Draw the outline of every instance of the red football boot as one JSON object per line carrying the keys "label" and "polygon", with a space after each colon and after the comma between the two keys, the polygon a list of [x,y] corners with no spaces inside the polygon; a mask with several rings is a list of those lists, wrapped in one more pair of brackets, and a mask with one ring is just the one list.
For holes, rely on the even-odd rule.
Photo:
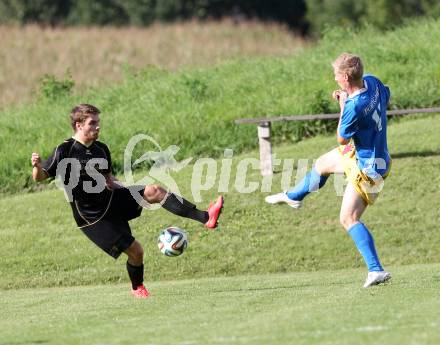
{"label": "red football boot", "polygon": [[209,220],[205,223],[205,227],[210,228],[208,229],[213,229],[217,227],[217,222],[222,210],[224,201],[222,196],[219,196],[214,204],[210,204],[207,211],[209,215]]}
{"label": "red football boot", "polygon": [[131,291],[132,295],[137,298],[148,298],[150,295],[149,291],[146,289],[144,285],[141,285],[137,287],[137,289]]}

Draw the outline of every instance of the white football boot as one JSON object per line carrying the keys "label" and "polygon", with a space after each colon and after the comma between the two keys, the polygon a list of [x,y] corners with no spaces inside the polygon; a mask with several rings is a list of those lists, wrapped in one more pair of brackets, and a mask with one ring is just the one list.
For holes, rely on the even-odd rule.
{"label": "white football boot", "polygon": [[363,286],[365,288],[367,288],[374,285],[382,284],[391,279],[391,275],[389,272],[383,271],[371,271],[373,272],[369,272],[366,280]]}
{"label": "white football boot", "polygon": [[267,196],[265,199],[266,202],[270,204],[285,203],[291,207],[297,209],[301,207],[302,205],[302,201],[298,201],[290,199],[287,195],[286,192],[276,194]]}

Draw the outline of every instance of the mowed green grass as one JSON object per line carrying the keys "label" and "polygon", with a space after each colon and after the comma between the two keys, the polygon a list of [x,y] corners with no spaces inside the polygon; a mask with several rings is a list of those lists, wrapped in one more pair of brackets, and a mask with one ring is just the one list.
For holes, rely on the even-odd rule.
{"label": "mowed green grass", "polygon": [[[256,274],[343,269],[364,267],[364,263],[339,222],[340,196],[335,195],[334,179],[330,179],[322,190],[309,196],[306,200],[304,208],[297,212],[284,205],[272,206],[264,202],[264,196],[282,190],[281,182],[282,174],[275,174],[270,191],[261,192],[261,188],[250,194],[240,194],[235,190],[236,166],[242,159],[258,155],[257,150],[234,158],[228,192],[223,193],[226,202],[218,231],[207,231],[201,224],[175,216],[163,210],[145,211],[141,217],[131,222],[134,235],[145,247],[146,279],[150,281]],[[0,288],[6,289],[15,288],[128,283],[124,258],[115,261],[95,247],[75,226],[69,206],[60,190],[48,190],[29,194],[10,196],[0,199],[0,234]],[[392,172],[377,203],[368,209],[362,219],[374,234],[378,251],[385,267],[402,265],[440,262],[438,221],[440,214],[437,202],[440,198],[440,143],[438,139],[440,124],[437,115],[392,122],[389,128],[389,146],[394,159]],[[336,144],[334,136],[320,136],[294,145],[273,147],[278,158],[309,159],[309,169],[313,160]],[[167,258],[158,251],[156,240],[161,229],[171,225],[183,227],[189,234],[189,248],[180,258]],[[174,176],[184,196],[194,201],[191,186],[193,166],[189,166]],[[202,201],[197,203],[203,209],[217,196],[220,161],[218,161],[217,178],[212,188],[201,193]],[[258,170],[248,169],[247,182],[262,183]],[[290,182],[295,182],[296,171]]]}
{"label": "mowed green grass", "polygon": [[191,280],[154,282],[148,284],[152,295],[148,300],[136,300],[129,295],[127,284],[81,287],[32,289],[3,291],[0,298],[1,317],[0,315],[0,345],[31,344],[173,344],[177,345],[236,344],[303,344],[307,345],[316,344],[378,344],[397,345],[413,344],[436,345],[440,343],[440,334],[438,330],[440,320],[438,292],[440,288],[440,264],[391,267],[394,277],[389,284],[366,289],[361,287],[364,277],[364,270],[323,271],[310,273],[270,274]]}
{"label": "mowed green grass", "polygon": [[[31,344],[142,344],[384,344],[440,344],[438,328],[440,320],[438,292],[440,287],[440,262],[438,222],[440,150],[438,117],[434,115],[396,121],[389,125],[389,146],[394,159],[392,172],[376,205],[368,209],[363,219],[373,232],[383,264],[394,276],[389,284],[368,289],[362,288],[366,273],[364,265],[351,240],[344,232],[338,221],[340,197],[336,196],[332,180],[320,191],[309,196],[303,209],[297,213],[285,206],[271,207],[263,202],[268,192],[238,193],[234,186],[236,165],[244,158],[258,156],[257,150],[234,158],[229,191],[224,193],[226,202],[219,229],[212,232],[193,222],[176,217],[162,210],[145,213],[132,223],[133,231],[145,248],[146,283],[152,294],[149,300],[136,300],[129,295],[130,286],[125,270],[125,259],[114,261],[99,250],[76,229],[61,191],[53,190],[0,198],[0,254],[0,345]],[[160,229],[170,225],[178,225],[189,231],[190,245],[182,257],[168,258],[159,253],[155,242]],[[277,157],[283,159],[314,159],[336,143],[333,136],[319,136],[294,145],[273,147]],[[193,167],[189,167],[174,176],[184,195],[192,199],[191,179]],[[218,194],[218,179],[212,188],[202,193],[202,207]],[[246,181],[262,183],[258,170],[249,170]],[[274,175],[271,192],[281,191],[281,173]]]}

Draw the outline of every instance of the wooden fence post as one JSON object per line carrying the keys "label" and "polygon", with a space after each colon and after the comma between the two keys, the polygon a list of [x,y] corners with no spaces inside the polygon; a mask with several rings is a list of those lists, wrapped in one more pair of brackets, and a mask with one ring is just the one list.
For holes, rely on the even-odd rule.
{"label": "wooden fence post", "polygon": [[[234,120],[236,124],[254,124],[258,123],[258,133],[260,152],[260,168],[262,176],[273,175],[273,168],[271,144],[271,122],[288,121],[299,121],[322,120],[334,120],[339,119],[340,115],[339,113],[333,113],[331,114],[322,114],[300,115],[291,115],[273,116],[262,118],[242,118]],[[397,116],[413,114],[424,114],[435,113],[440,114],[440,107],[435,108],[403,109],[391,110],[387,111],[387,116]]]}
{"label": "wooden fence post", "polygon": [[260,122],[258,126],[258,133],[260,153],[260,168],[262,176],[272,175],[273,173],[272,155],[271,142],[271,122]]}

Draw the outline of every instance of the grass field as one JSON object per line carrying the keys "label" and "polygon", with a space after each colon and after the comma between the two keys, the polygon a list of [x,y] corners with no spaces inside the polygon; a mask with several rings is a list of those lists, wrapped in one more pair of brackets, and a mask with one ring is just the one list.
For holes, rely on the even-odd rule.
{"label": "grass field", "polygon": [[367,345],[371,344],[404,345],[436,345],[440,343],[439,324],[440,320],[438,292],[440,287],[440,264],[391,267],[394,277],[390,284],[366,290],[360,287],[365,272],[361,270],[325,271],[310,273],[269,274],[192,280],[154,282],[148,284],[153,297],[146,300],[135,300],[130,296],[126,285],[115,285],[2,291],[0,301],[1,314],[0,321],[0,345],[49,344],[142,344],[157,345],[172,344],[179,345],[232,344],[274,344],[278,345],[303,344]]}
{"label": "grass field", "polygon": [[[335,194],[335,179],[331,178],[323,189],[307,198],[303,209],[295,211],[285,205],[271,206],[264,203],[264,197],[294,184],[301,175],[296,169],[305,161],[310,169],[314,159],[336,145],[334,134],[323,134],[288,145],[299,138],[294,127],[274,123],[274,154],[285,163],[293,159],[293,174],[286,178],[287,166],[279,166],[272,179],[262,179],[257,166],[247,171],[245,183],[257,183],[257,190],[240,194],[238,167],[244,159],[258,157],[255,126],[235,126],[232,121],[236,117],[265,114],[320,112],[334,109],[328,98],[334,86],[328,62],[348,46],[363,55],[392,88],[393,106],[402,107],[440,104],[439,71],[436,46],[431,43],[440,33],[440,22],[429,21],[414,24],[379,37],[371,31],[355,34],[333,31],[313,50],[305,50],[290,58],[238,60],[212,67],[184,70],[174,73],[150,66],[138,74],[128,75],[121,85],[58,99],[43,99],[34,104],[10,108],[0,114],[0,235],[0,345],[45,344],[282,344],[439,344],[440,233],[438,229],[440,186],[440,123],[438,115],[411,116],[391,121],[388,128],[390,153],[393,158],[392,172],[377,203],[368,209],[362,219],[373,233],[382,263],[394,276],[390,284],[369,289],[361,288],[366,275],[363,260],[338,221],[341,198]],[[213,182],[207,190],[195,190],[191,181],[198,178],[192,164],[173,175],[183,195],[203,208],[218,195],[221,183],[226,202],[218,230],[208,231],[198,224],[160,210],[143,212],[142,216],[131,222],[133,233],[145,248],[145,279],[153,297],[147,300],[135,300],[129,294],[130,285],[125,269],[125,257],[116,261],[101,252],[77,230],[62,192],[52,184],[36,186],[30,180],[29,154],[35,150],[47,156],[49,149],[71,134],[64,114],[78,101],[96,103],[104,110],[102,140],[109,144],[117,172],[121,171],[124,149],[131,136],[137,133],[152,134],[164,150],[173,143],[180,146],[179,159],[208,156],[217,168],[217,174],[202,176],[199,183]],[[155,242],[161,229],[172,225],[181,227],[189,232],[189,246],[183,256],[171,259],[160,254]],[[224,162],[222,155],[226,147],[234,150],[230,179],[225,184],[218,179]],[[309,131],[315,133],[326,124],[316,123]],[[140,179],[147,171],[145,167],[137,171],[136,179]],[[375,51],[369,48],[372,41],[379,47]]]}
{"label": "grass field", "polygon": [[[294,212],[288,207],[266,205],[264,198],[269,192],[256,191],[249,194],[238,193],[235,188],[235,167],[242,158],[259,154],[254,151],[234,158],[228,193],[224,193],[226,204],[219,231],[207,231],[199,224],[172,215],[163,210],[144,211],[142,216],[131,223],[136,237],[144,244],[146,253],[146,277],[150,280],[169,280],[234,275],[309,271],[363,267],[363,263],[350,238],[344,232],[338,220],[340,197],[336,196],[332,178],[322,190],[310,196],[301,212]],[[0,199],[1,238],[0,247],[0,288],[64,286],[126,282],[125,261],[116,261],[103,254],[76,229],[68,206],[61,191],[52,189],[36,193],[10,196]],[[440,144],[437,139],[440,123],[434,115],[409,120],[395,121],[389,126],[389,147],[394,158],[392,173],[377,204],[368,209],[363,219],[373,232],[385,266],[440,262],[438,220],[440,215],[438,206],[434,201],[439,199]],[[176,261],[161,255],[156,246],[156,239],[160,230],[172,224],[188,230],[190,243],[187,252]],[[309,159],[309,163],[335,144],[334,136],[319,136],[291,146],[274,146],[278,158]],[[183,194],[190,200],[194,200],[191,187],[192,165],[175,175],[175,179]],[[204,208],[218,193],[218,176],[211,190],[201,192],[202,201],[197,204]],[[274,174],[271,192],[280,192],[282,174]],[[249,170],[247,181],[262,183],[258,170]],[[423,140],[413,134],[423,132]],[[294,183],[297,174],[293,174],[290,184]]]}
{"label": "grass field", "polygon": [[[195,224],[160,211],[148,212],[132,223],[134,232],[146,249],[146,280],[153,296],[145,301],[133,299],[129,294],[130,287],[122,259],[115,262],[95,248],[75,227],[61,191],[55,190],[3,197],[0,201],[1,234],[0,251],[0,345],[45,344],[131,344],[135,338],[138,344],[361,344],[382,343],[389,345],[438,344],[440,268],[438,219],[440,144],[436,138],[440,125],[435,116],[393,121],[389,128],[390,146],[393,157],[393,171],[377,204],[368,211],[363,219],[373,232],[383,265],[394,274],[391,283],[366,290],[361,288],[366,274],[362,260],[338,222],[339,197],[335,196],[331,181],[322,191],[309,197],[303,210],[296,212],[287,207],[270,207],[263,202],[264,193],[238,194],[231,183],[219,231],[210,232]],[[159,230],[170,225],[178,225],[190,231],[190,246],[180,258],[167,258],[160,254],[155,243]],[[334,137],[321,136],[290,146],[275,146],[279,158],[312,158],[334,144]],[[192,196],[190,187],[191,167],[175,176],[185,195]],[[218,193],[214,189],[202,193],[204,205]],[[248,175],[249,181],[261,181],[257,170]],[[276,173],[272,187],[278,191],[281,175]],[[413,133],[424,133],[423,141]],[[233,167],[243,157],[235,157]],[[258,152],[251,152],[245,156],[255,156]]]}

